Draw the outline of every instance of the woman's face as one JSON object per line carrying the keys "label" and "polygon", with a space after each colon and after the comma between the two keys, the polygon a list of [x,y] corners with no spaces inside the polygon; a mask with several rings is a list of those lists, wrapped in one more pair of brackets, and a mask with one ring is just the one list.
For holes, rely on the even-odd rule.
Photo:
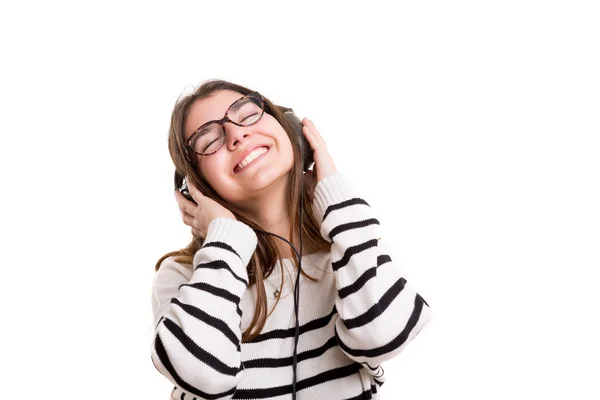
{"label": "woman's face", "polygon": [[[293,150],[288,136],[283,128],[275,118],[265,112],[258,122],[250,126],[238,126],[227,121],[224,125],[226,140],[222,147],[212,155],[202,156],[191,153],[197,166],[198,171],[218,194],[225,200],[234,204],[243,206],[244,201],[257,196],[274,182],[287,182],[287,176],[293,165]],[[186,142],[198,128],[209,121],[222,119],[230,105],[243,96],[239,93],[227,90],[214,92],[208,97],[198,100],[190,107],[184,130],[184,138]],[[239,170],[237,166],[252,150],[263,148],[268,150]]]}

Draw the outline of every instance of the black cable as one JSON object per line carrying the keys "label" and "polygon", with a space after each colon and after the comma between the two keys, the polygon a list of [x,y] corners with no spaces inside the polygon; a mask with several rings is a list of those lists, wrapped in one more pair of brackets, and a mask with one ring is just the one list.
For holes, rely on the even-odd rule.
{"label": "black cable", "polygon": [[255,230],[258,231],[275,236],[285,241],[291,246],[299,261],[298,271],[295,284],[294,285],[294,300],[295,322],[296,323],[295,330],[295,336],[293,358],[293,372],[292,395],[292,400],[296,400],[297,367],[297,351],[299,339],[299,303],[300,299],[299,284],[300,275],[302,259],[301,255],[302,253],[302,236],[303,214],[303,202],[304,186],[301,191],[300,224],[300,231],[299,235],[300,245],[300,252],[286,239],[276,234],[258,229]]}
{"label": "black cable", "polygon": [[302,259],[302,239],[303,205],[303,201],[304,187],[302,187],[301,193],[301,197],[300,220],[301,221],[299,238],[300,242],[300,250],[299,265],[294,289],[295,295],[294,299],[295,317],[296,321],[295,334],[294,348],[293,359],[293,373],[292,396],[292,400],[296,399],[297,368],[297,350],[299,339],[299,304],[300,300],[299,283]]}

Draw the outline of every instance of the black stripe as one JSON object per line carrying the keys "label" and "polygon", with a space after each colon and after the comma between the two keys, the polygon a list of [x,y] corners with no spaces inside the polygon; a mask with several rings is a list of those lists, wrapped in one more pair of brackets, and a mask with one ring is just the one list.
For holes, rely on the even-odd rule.
{"label": "black stripe", "polygon": [[[293,356],[288,357],[278,358],[267,358],[255,359],[244,361],[244,365],[245,369],[258,368],[275,368],[289,366],[293,365]],[[329,349],[337,346],[337,338],[334,336],[327,341],[324,345],[318,348],[299,353],[297,356],[297,362],[299,363],[303,361],[321,356]]]}
{"label": "black stripe", "polygon": [[238,276],[232,269],[226,261],[222,260],[215,260],[210,262],[198,264],[195,268],[197,270],[198,268],[217,269],[225,269],[229,271],[233,276],[237,280],[243,283],[248,287],[248,281]]}
{"label": "black stripe", "polygon": [[374,367],[370,366],[367,362],[362,362],[363,366],[367,367],[367,369],[368,369],[372,372],[376,372],[378,370],[379,366],[378,367]]}
{"label": "black stripe", "polygon": [[230,367],[213,355],[197,345],[177,324],[166,317],[164,324],[165,326],[182,344],[192,355],[202,362],[208,365],[216,371],[222,374],[230,376],[236,376],[239,371],[242,370],[242,367]]}
{"label": "black stripe", "polygon": [[337,336],[338,336],[338,343],[341,348],[352,357],[363,357],[374,358],[390,352],[403,345],[418,321],[424,304],[422,297],[418,293],[415,298],[415,305],[412,313],[404,329],[399,335],[386,345],[372,349],[353,349],[349,347],[344,343],[339,336],[336,328],[334,328]]}
{"label": "black stripe", "polygon": [[383,382],[382,382],[374,378],[373,379],[379,386],[380,387],[385,383]]}
{"label": "black stripe", "polygon": [[162,321],[164,318],[164,316],[162,316],[157,323],[155,327],[155,331],[156,330],[158,326]]}
{"label": "black stripe", "polygon": [[188,314],[218,330],[225,336],[235,345],[238,350],[240,350],[240,341],[238,337],[225,322],[217,318],[210,315],[197,307],[180,302],[177,298],[172,298],[171,303],[175,304],[182,308]]}
{"label": "black stripe", "polygon": [[373,239],[368,241],[361,244],[349,247],[346,250],[343,257],[339,260],[332,263],[333,272],[341,268],[347,265],[351,257],[355,254],[357,254],[363,251],[373,247],[377,247],[378,239]]}
{"label": "black stripe", "polygon": [[240,298],[234,294],[224,289],[216,287],[207,283],[203,282],[199,282],[192,284],[180,284],[179,289],[184,286],[191,287],[203,291],[207,292],[236,304],[236,305],[240,303]]}
{"label": "black stripe", "polygon": [[366,220],[342,224],[332,229],[329,234],[329,238],[331,239],[335,236],[341,233],[346,231],[360,228],[372,225],[378,225],[380,224],[378,220],[374,218]]}
{"label": "black stripe", "polygon": [[180,400],[185,400],[185,392],[182,392],[180,398]]}
{"label": "black stripe", "polygon": [[[264,341],[272,339],[283,339],[288,338],[295,337],[295,328],[290,328],[288,329],[276,329],[259,335],[255,338],[247,342],[250,343],[255,343]],[[328,315],[311,321],[305,324],[300,326],[299,330],[301,335],[307,332],[318,329],[322,328],[328,325],[332,318],[337,312],[335,305],[332,310]]]}
{"label": "black stripe", "polygon": [[377,272],[377,268],[383,264],[392,260],[388,255],[380,255],[377,259],[377,265],[370,268],[361,275],[354,283],[343,288],[338,291],[338,296],[342,299],[356,292],[360,289],[372,278],[376,276]]}
{"label": "black stripe", "polygon": [[369,206],[369,204],[364,200],[360,198],[353,198],[336,204],[330,205],[326,210],[323,217],[323,221],[324,221],[330,212],[350,206],[358,204],[363,204]]}
{"label": "black stripe", "polygon": [[[333,369],[319,374],[317,375],[297,382],[296,387],[297,392],[307,388],[321,384],[330,381],[350,376],[356,374],[361,368],[359,364],[354,363],[347,366]],[[257,389],[239,389],[235,391],[235,399],[259,399],[279,396],[288,394],[292,392],[292,384],[274,387]]]}
{"label": "black stripe", "polygon": [[[384,376],[384,371],[382,366],[381,365],[381,364],[375,368],[371,366],[366,362],[361,362],[361,363],[366,369],[370,370],[371,374],[373,377],[374,378],[380,378]],[[376,375],[372,375],[379,371],[380,368],[381,370],[381,372]]]}
{"label": "black stripe", "polygon": [[235,249],[234,249],[229,245],[223,242],[220,242],[216,241],[214,242],[204,243],[202,247],[203,248],[210,247],[214,247],[219,248],[230,251],[231,252],[237,256],[241,261],[241,256],[239,255]]}
{"label": "black stripe", "polygon": [[189,392],[208,400],[212,400],[233,394],[236,389],[235,387],[225,392],[214,394],[210,394],[202,391],[192,386],[183,380],[176,372],[168,357],[167,352],[158,334],[156,335],[155,344],[155,350],[161,362],[165,368],[181,388]]}
{"label": "black stripe", "polygon": [[392,287],[387,290],[380,300],[364,313],[357,317],[345,320],[341,319],[348,330],[366,325],[382,314],[405,287],[406,281],[403,277],[396,281]]}

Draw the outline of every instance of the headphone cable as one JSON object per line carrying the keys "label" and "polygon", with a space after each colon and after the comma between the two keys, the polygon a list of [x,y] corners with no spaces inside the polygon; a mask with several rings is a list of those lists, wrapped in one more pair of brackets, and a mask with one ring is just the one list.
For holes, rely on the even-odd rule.
{"label": "headphone cable", "polygon": [[276,234],[258,229],[255,230],[257,231],[275,236],[286,242],[291,246],[297,257],[299,264],[296,279],[294,286],[294,295],[295,327],[295,336],[293,358],[293,372],[292,395],[292,400],[296,400],[297,367],[297,351],[299,339],[299,303],[300,299],[299,284],[300,275],[302,260],[301,256],[303,247],[302,242],[303,209],[304,186],[301,191],[300,222],[301,222],[299,235],[300,245],[300,254],[293,244],[286,239]]}

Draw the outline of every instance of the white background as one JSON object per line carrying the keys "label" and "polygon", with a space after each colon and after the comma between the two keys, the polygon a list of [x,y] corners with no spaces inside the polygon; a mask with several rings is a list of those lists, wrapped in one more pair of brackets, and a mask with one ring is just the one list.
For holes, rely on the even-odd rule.
{"label": "white background", "polygon": [[151,320],[150,289],[156,260],[165,253],[183,247],[192,235],[180,220],[172,192],[172,166],[166,144],[170,113],[177,97],[208,78],[221,78],[245,85],[313,120],[327,141],[335,161],[377,211],[385,237],[396,244],[395,256],[433,310],[433,320],[401,355],[385,364],[387,381],[381,390],[384,399],[465,399],[599,399],[600,346],[598,276],[600,241],[600,15],[594,1],[520,1],[493,2],[471,1],[428,1],[397,5],[386,2],[125,2],[23,2],[0,6],[1,80],[0,160],[2,177],[0,298],[2,306],[0,398],[123,399],[167,399],[172,385],[152,367],[149,350]]}

